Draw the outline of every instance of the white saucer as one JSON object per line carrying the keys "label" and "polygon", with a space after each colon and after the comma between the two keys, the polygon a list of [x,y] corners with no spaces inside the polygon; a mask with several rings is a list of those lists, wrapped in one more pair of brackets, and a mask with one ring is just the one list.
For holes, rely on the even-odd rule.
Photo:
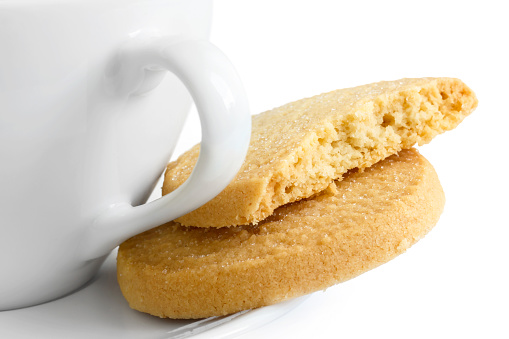
{"label": "white saucer", "polygon": [[229,338],[242,334],[268,323],[283,315],[301,303],[305,297],[271,306],[249,311],[241,312],[231,316],[199,321],[162,319],[132,310],[122,296],[116,280],[115,253],[110,255],[95,279],[77,292],[57,300],[29,308],[0,312],[0,338],[72,338],[76,339],[85,338],[142,338],[146,339],[157,338],[184,338],[191,335],[195,338],[205,337],[210,338],[214,337]]}

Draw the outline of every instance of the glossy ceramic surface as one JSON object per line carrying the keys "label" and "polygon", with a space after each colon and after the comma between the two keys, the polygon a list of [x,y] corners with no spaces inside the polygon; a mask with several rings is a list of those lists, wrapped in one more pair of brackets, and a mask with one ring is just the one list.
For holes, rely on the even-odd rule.
{"label": "glossy ceramic surface", "polygon": [[[92,277],[110,251],[128,237],[177,217],[201,205],[221,191],[235,174],[242,162],[249,142],[250,120],[246,98],[236,72],[223,54],[207,41],[212,11],[210,0],[81,1],[44,1],[1,1],[0,7],[0,224],[2,235],[0,239],[0,310],[27,306],[53,299],[76,289]],[[203,147],[199,162],[190,180],[180,190],[143,206],[171,155],[185,120],[192,98],[201,117]]]}

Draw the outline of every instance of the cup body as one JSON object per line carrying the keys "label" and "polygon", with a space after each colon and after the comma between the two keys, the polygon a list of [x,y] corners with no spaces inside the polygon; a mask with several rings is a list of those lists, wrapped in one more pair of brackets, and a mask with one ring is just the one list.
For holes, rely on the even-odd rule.
{"label": "cup body", "polygon": [[173,74],[168,73],[157,88],[142,95],[122,95],[109,88],[108,77],[115,72],[115,53],[126,40],[146,34],[208,39],[213,4],[208,0],[81,0],[69,1],[37,0],[0,1],[0,273],[0,311],[44,302],[73,291],[91,278],[102,262],[103,258],[81,262],[77,250],[82,230],[90,226],[100,212],[114,204],[125,203],[136,206],[145,202],[171,155],[186,117],[192,99],[186,89]]}

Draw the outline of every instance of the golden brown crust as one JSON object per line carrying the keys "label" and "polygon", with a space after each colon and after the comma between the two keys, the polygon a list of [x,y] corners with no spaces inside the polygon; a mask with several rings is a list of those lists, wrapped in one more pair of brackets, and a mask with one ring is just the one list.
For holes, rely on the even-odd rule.
{"label": "golden brown crust", "polygon": [[[253,127],[251,143],[245,163],[232,183],[218,196],[203,206],[176,220],[182,224],[203,227],[219,227],[259,222],[271,214],[279,206],[311,196],[323,190],[334,180],[340,179],[344,173],[353,168],[365,168],[403,149],[411,148],[415,143],[424,144],[440,133],[454,128],[477,106],[477,100],[473,92],[458,79],[442,78],[422,78],[383,82],[335,91],[308,98],[253,116]],[[198,145],[168,166],[163,187],[163,195],[171,192],[184,182],[190,174],[199,154]]]}
{"label": "golden brown crust", "polygon": [[319,290],[354,277],[390,260],[404,251],[427,233],[437,222],[445,201],[443,192],[433,167],[415,149],[403,151],[360,172],[349,172],[342,181],[333,182],[326,190],[312,198],[280,207],[273,215],[256,225],[221,228],[184,227],[174,221],[132,238],[121,245],[118,254],[118,280],[122,291],[132,308],[161,317],[180,318],[199,318],[225,314],[272,304]]}

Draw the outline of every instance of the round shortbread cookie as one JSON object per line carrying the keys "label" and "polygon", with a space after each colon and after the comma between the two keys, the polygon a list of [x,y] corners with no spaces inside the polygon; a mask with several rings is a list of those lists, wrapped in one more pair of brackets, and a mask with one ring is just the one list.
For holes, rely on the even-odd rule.
{"label": "round shortbread cookie", "polygon": [[332,184],[323,192],[311,198],[280,207],[268,218],[258,224],[224,228],[185,227],[171,222],[131,238],[121,245],[118,252],[118,279],[122,292],[132,308],[161,317],[178,318],[198,318],[222,315],[272,304],[323,289],[361,274],[390,260],[404,251],[427,233],[439,219],[445,200],[438,178],[431,164],[413,148],[388,158],[362,171],[348,173],[343,180]]}

